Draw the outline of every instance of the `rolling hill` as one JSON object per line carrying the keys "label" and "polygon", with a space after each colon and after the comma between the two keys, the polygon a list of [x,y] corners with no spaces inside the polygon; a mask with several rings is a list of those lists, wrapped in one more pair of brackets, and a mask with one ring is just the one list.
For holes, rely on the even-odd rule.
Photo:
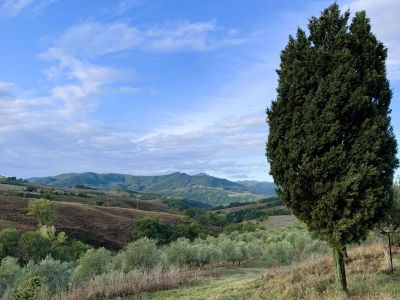
{"label": "rolling hill", "polygon": [[[56,209],[55,225],[57,229],[66,232],[69,237],[78,239],[97,247],[102,246],[111,249],[120,249],[132,239],[132,229],[136,221],[143,217],[151,217],[158,218],[170,224],[175,224],[182,223],[182,216],[174,213],[155,211],[148,211],[139,209],[112,207],[103,207],[71,202],[61,202],[53,201]],[[6,196],[2,195],[0,198],[0,230],[9,227],[13,227],[22,230],[32,230],[36,227],[37,223],[33,218],[26,215],[29,198],[22,197]]]}
{"label": "rolling hill", "polygon": [[235,182],[201,173],[193,176],[184,173],[176,172],[168,175],[154,176],[137,176],[111,173],[107,174],[99,174],[90,172],[84,173],[71,173],[63,174],[51,177],[40,177],[28,179],[29,181],[59,187],[74,187],[78,185],[82,185],[107,190],[123,190],[140,192],[145,193],[153,193],[177,197],[187,200],[195,201],[213,205],[224,204],[274,195],[274,183],[249,181],[239,182]]}

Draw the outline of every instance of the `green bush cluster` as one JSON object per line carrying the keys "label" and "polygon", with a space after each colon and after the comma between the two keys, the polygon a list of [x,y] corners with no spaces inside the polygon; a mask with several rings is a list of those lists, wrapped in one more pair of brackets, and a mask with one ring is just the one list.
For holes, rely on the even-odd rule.
{"label": "green bush cluster", "polygon": [[204,237],[211,233],[201,226],[195,223],[185,223],[179,224],[172,226],[157,218],[146,217],[139,220],[134,224],[133,235],[133,239],[136,240],[146,237],[156,240],[159,245],[171,243],[170,242],[182,237],[192,240],[199,237]]}
{"label": "green bush cluster", "polygon": [[21,264],[25,264],[31,261],[39,261],[50,255],[53,257],[62,261],[71,261],[76,259],[83,253],[90,248],[90,246],[79,241],[67,238],[63,232],[56,233],[54,226],[48,226],[44,225],[39,227],[36,231],[29,231],[22,233],[14,228],[7,228],[0,231],[0,259],[8,256],[12,256],[18,259]]}
{"label": "green bush cluster", "polygon": [[[14,299],[18,295],[35,295],[40,290],[50,294],[82,285],[91,280],[100,276],[113,273],[150,272],[157,268],[165,270],[175,267],[202,267],[206,265],[215,266],[216,264],[227,263],[235,266],[246,260],[255,259],[262,261],[269,266],[280,266],[303,260],[312,255],[326,252],[326,245],[315,239],[301,227],[282,228],[268,231],[259,228],[244,224],[243,227],[250,226],[252,230],[233,231],[221,234],[217,237],[208,236],[204,239],[196,238],[192,240],[182,237],[167,244],[160,244],[154,239],[144,237],[130,243],[115,255],[103,248],[95,249],[88,249],[81,255],[69,260],[63,260],[50,251],[44,258],[42,253],[24,257],[23,259],[7,256],[1,260],[0,269],[0,295],[13,295]],[[65,237],[54,234],[51,227],[44,228],[28,234],[29,239],[38,238],[41,245],[43,239],[48,239],[51,245],[65,241]],[[7,248],[7,252],[14,247],[18,250],[19,241],[24,235],[14,239],[17,232],[13,230],[3,230],[0,235],[7,238],[11,243],[12,248]],[[54,237],[50,239],[45,235]]]}

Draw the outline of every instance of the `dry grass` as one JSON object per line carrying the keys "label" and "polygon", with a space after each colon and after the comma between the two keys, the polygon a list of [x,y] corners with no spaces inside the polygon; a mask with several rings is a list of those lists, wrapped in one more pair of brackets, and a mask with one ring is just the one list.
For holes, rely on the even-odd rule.
{"label": "dry grass", "polygon": [[159,268],[149,272],[125,273],[115,273],[98,277],[80,286],[54,296],[50,299],[59,300],[112,299],[118,297],[134,296],[146,292],[152,292],[171,288],[175,288],[195,283],[198,280],[196,274],[192,272],[175,268],[173,268],[166,271],[161,271]]}
{"label": "dry grass", "polygon": [[[333,261],[330,257],[315,257],[295,266],[286,268],[273,268],[268,270],[263,276],[262,283],[257,291],[257,295],[266,295],[266,299],[310,299],[314,300],[331,299],[344,299],[347,297],[335,289]],[[391,276],[386,273],[388,269],[385,263],[382,251],[378,244],[359,246],[350,252],[346,264],[346,271],[348,278],[348,286],[351,299],[400,299],[400,294],[395,290],[387,289],[386,291],[383,287],[385,282],[396,286],[399,281],[399,277],[395,275]]]}
{"label": "dry grass", "polygon": [[270,229],[281,227],[285,227],[295,225],[299,223],[298,219],[295,216],[291,215],[279,215],[277,216],[269,216],[266,220],[261,223],[265,228]]}

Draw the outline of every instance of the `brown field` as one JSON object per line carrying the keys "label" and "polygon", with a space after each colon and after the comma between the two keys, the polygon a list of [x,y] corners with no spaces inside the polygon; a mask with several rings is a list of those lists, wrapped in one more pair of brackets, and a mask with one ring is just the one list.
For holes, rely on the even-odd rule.
{"label": "brown field", "polygon": [[299,221],[295,216],[291,215],[279,215],[277,216],[269,216],[266,221],[261,222],[261,224],[266,227],[264,228],[271,229],[281,227],[290,226],[295,225],[299,223]]}
{"label": "brown field", "polygon": [[[181,216],[173,213],[161,212],[124,208],[102,207],[78,203],[58,202],[54,201],[56,208],[56,213],[55,224],[56,228],[66,232],[69,237],[76,238],[96,246],[104,246],[110,249],[118,249],[124,246],[131,240],[132,232],[132,226],[137,219],[147,216],[159,218],[170,224],[176,224],[181,222]],[[26,216],[26,207],[29,199],[21,197],[0,196],[0,203],[1,207],[0,216],[0,229],[8,227],[14,227],[18,229],[25,230],[34,229],[37,223],[33,218]]]}

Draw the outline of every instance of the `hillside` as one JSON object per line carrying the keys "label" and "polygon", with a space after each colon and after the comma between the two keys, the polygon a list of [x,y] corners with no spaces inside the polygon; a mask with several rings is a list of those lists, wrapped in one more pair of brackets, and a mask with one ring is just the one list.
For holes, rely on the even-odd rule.
{"label": "hillside", "polygon": [[196,201],[212,205],[217,205],[269,196],[275,194],[273,183],[252,182],[248,181],[242,182],[235,182],[203,174],[198,174],[193,176],[183,173],[176,172],[168,175],[154,176],[137,176],[121,174],[100,174],[89,172],[85,173],[73,173],[63,174],[51,177],[30,178],[28,181],[60,187],[74,187],[78,185],[82,185],[107,190],[123,190],[140,192],[145,193],[153,193],[184,198],[182,199]]}
{"label": "hillside", "polygon": [[[172,213],[125,208],[93,206],[80,203],[54,202],[56,209],[55,227],[58,229],[66,232],[69,237],[78,239],[95,246],[103,246],[112,249],[118,249],[127,244],[132,238],[132,228],[135,221],[145,216],[158,218],[170,224],[176,224],[181,222],[181,215]],[[1,195],[0,200],[1,207],[0,214],[0,230],[4,228],[11,227],[23,230],[31,230],[35,228],[37,223],[33,218],[26,216],[26,209],[29,199],[22,197],[14,197]]]}
{"label": "hillside", "polygon": [[238,181],[237,183],[244,187],[250,191],[256,194],[274,195],[276,194],[275,189],[275,185],[273,182],[269,182],[249,181]]}

